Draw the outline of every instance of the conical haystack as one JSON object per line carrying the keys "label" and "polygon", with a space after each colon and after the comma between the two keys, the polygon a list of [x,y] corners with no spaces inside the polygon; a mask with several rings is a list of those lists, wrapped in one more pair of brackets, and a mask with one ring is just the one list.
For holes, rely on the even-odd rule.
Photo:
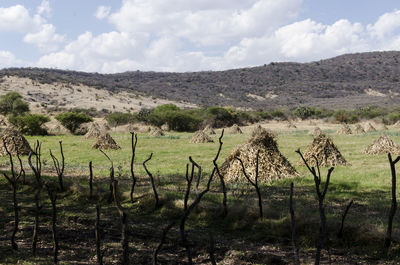
{"label": "conical haystack", "polygon": [[388,130],[388,127],[384,124],[383,123],[380,129],[383,130]]}
{"label": "conical haystack", "polygon": [[400,127],[400,120],[397,121],[397,122],[392,125],[395,127]]}
{"label": "conical haystack", "polygon": [[400,148],[391,138],[386,135],[382,135],[364,150],[365,155],[366,154],[388,154],[386,153],[399,154],[400,152]]}
{"label": "conical haystack", "polygon": [[209,135],[213,135],[216,134],[216,133],[213,128],[209,125],[207,125],[203,130],[203,132]]}
{"label": "conical haystack", "polygon": [[27,140],[26,139],[18,129],[12,126],[8,126],[2,133],[0,139],[0,155],[6,155],[7,153],[5,148],[3,144],[3,140],[4,140],[7,148],[11,154],[16,155],[16,154],[23,155],[28,155],[32,150]]}
{"label": "conical haystack", "polygon": [[102,132],[99,125],[97,123],[93,123],[89,125],[88,131],[85,135],[84,137],[87,138],[99,138],[102,134]]}
{"label": "conical haystack", "polygon": [[[337,148],[333,143],[332,139],[324,134],[317,135],[319,136],[314,137],[313,141],[307,148],[303,155],[305,159],[309,165],[316,166],[315,156],[316,157],[320,166],[327,166],[325,167],[340,165],[346,165],[347,163],[345,159],[341,154]],[[303,165],[303,160],[299,162]]]}
{"label": "conical haystack", "polygon": [[161,126],[161,130],[165,131],[169,131],[170,129],[169,130],[169,125],[166,123]]}
{"label": "conical haystack", "polygon": [[102,134],[97,140],[92,147],[92,148],[97,149],[121,149],[121,148],[110,135],[109,133],[104,133],[106,134]]}
{"label": "conical haystack", "polygon": [[155,127],[151,128],[151,129],[149,133],[150,136],[164,136],[164,135],[163,131],[159,128],[158,127]]}
{"label": "conical haystack", "polygon": [[341,128],[337,131],[337,134],[344,134],[349,135],[347,134],[352,134],[351,128],[346,124],[343,124]]}
{"label": "conical haystack", "polygon": [[365,131],[363,127],[359,124],[357,124],[354,130],[354,132],[358,134],[363,133],[365,133]]}
{"label": "conical haystack", "polygon": [[309,131],[308,134],[310,135],[317,136],[323,133],[323,132],[319,127],[315,127],[314,129]]}
{"label": "conical haystack", "polygon": [[236,124],[234,124],[234,125],[226,129],[226,132],[229,134],[241,134],[243,133],[239,126]]}
{"label": "conical haystack", "polygon": [[365,130],[367,132],[375,132],[376,130],[376,128],[370,123],[369,122]]}
{"label": "conical haystack", "polygon": [[288,128],[296,128],[298,127],[294,124],[290,122],[285,126]]}
{"label": "conical haystack", "polygon": [[209,136],[203,131],[200,130],[195,132],[190,141],[190,143],[205,143],[214,142],[212,138]]}
{"label": "conical haystack", "polygon": [[[226,158],[220,169],[227,182],[234,182],[239,180],[239,177],[243,176],[241,163],[235,158],[238,157],[243,161],[246,171],[250,178],[254,180],[256,167],[256,160],[257,152],[259,152],[259,180],[263,182],[268,182],[280,179],[296,176],[298,175],[295,169],[285,157],[279,151],[273,134],[264,129],[249,139],[247,143],[239,146]],[[244,176],[241,180],[245,180]]]}
{"label": "conical haystack", "polygon": [[271,137],[276,138],[276,134],[270,130],[264,128],[259,125],[258,126],[254,128],[251,134],[251,137],[254,138],[258,136],[259,135],[263,135],[270,134]]}

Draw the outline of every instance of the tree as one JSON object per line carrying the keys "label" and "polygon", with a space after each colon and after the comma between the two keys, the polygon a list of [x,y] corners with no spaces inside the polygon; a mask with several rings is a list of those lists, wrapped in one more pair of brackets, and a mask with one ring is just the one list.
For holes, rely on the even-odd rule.
{"label": "tree", "polygon": [[47,116],[39,114],[26,114],[24,115],[18,115],[20,116],[10,115],[8,119],[9,119],[10,124],[11,123],[20,129],[23,134],[32,135],[47,135],[47,130],[41,127],[44,123],[50,121],[50,118]]}
{"label": "tree", "polygon": [[59,121],[60,121],[62,125],[68,129],[73,133],[77,130],[82,123],[90,122],[94,120],[89,116],[88,115],[83,113],[65,112],[66,113],[61,113],[56,116],[55,118]]}
{"label": "tree", "polygon": [[17,92],[8,92],[8,93],[0,97],[0,113],[4,115],[12,114],[17,115],[23,114],[24,113],[29,112],[29,107],[28,103],[24,101],[21,95]]}

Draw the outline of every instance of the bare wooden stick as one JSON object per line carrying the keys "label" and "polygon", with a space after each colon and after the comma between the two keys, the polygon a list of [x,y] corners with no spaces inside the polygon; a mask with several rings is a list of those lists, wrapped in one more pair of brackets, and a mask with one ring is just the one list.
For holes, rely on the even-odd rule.
{"label": "bare wooden stick", "polygon": [[223,129],[219,138],[219,148],[216,156],[213,161],[214,167],[216,168],[216,172],[220,180],[222,190],[223,194],[223,199],[222,203],[223,207],[223,217],[225,217],[226,216],[228,212],[227,203],[227,191],[224,179],[224,177],[221,173],[217,164],[217,162],[219,155],[221,151],[222,145],[222,140],[224,133],[224,129]]}
{"label": "bare wooden stick", "polygon": [[151,153],[148,159],[147,159],[143,162],[143,166],[150,179],[154,195],[155,199],[155,208],[158,208],[160,206],[158,194],[156,189],[153,176],[149,171],[146,166],[146,163],[150,160],[151,160],[153,153]]}
{"label": "bare wooden stick", "polygon": [[163,230],[160,242],[157,246],[153,253],[153,258],[152,263],[153,265],[157,265],[158,261],[157,257],[159,252],[160,251],[162,247],[165,242],[167,233],[168,233],[171,228],[175,225],[175,221],[171,223],[166,227]]}
{"label": "bare wooden stick", "polygon": [[103,259],[102,261],[103,256],[101,250],[101,245],[100,226],[100,205],[96,205],[96,214],[95,231],[96,249],[97,262],[99,265],[103,265]]}
{"label": "bare wooden stick", "polygon": [[392,157],[390,153],[388,153],[388,158],[390,165],[391,172],[392,178],[392,201],[391,208],[389,213],[387,230],[385,238],[384,247],[384,248],[386,255],[389,251],[392,240],[392,231],[393,219],[395,215],[397,209],[396,188],[396,171],[395,164],[400,161],[400,156],[399,156],[394,160],[392,160]]}
{"label": "bare wooden stick", "polygon": [[125,264],[129,264],[129,252],[128,237],[127,216],[127,215],[121,205],[118,196],[118,181],[116,180],[115,179],[112,183],[113,190],[113,194],[115,205],[119,213],[121,221],[121,227],[122,225],[121,232],[121,244],[123,252],[121,259],[121,263],[125,265]]}
{"label": "bare wooden stick", "polygon": [[343,232],[345,219],[349,210],[352,205],[354,201],[355,200],[351,200],[349,204],[347,205],[343,214],[342,215],[341,226],[339,231],[337,235],[339,239],[343,237]]}
{"label": "bare wooden stick", "polygon": [[300,264],[299,255],[299,249],[296,240],[295,218],[293,206],[293,189],[294,185],[293,182],[291,182],[290,187],[290,194],[289,205],[291,218],[292,234],[292,242],[295,259],[295,264],[298,265]]}
{"label": "bare wooden stick", "polygon": [[57,197],[55,193],[51,190],[49,186],[46,183],[46,187],[50,201],[51,201],[52,209],[52,227],[53,247],[53,260],[54,264],[57,264],[58,262],[58,254],[59,246],[57,234],[57,229],[56,225],[57,219],[57,214],[56,201]]}
{"label": "bare wooden stick", "polygon": [[111,201],[112,203],[113,193],[113,189],[112,184],[115,178],[114,177],[114,169],[113,162],[107,154],[101,149],[99,149],[106,157],[109,161],[111,165],[110,168],[110,186],[109,184],[110,193],[108,199],[109,204]]}
{"label": "bare wooden stick", "polygon": [[209,235],[209,250],[210,260],[211,264],[215,265],[217,264],[215,260],[215,244],[214,239],[211,233]]}
{"label": "bare wooden stick", "polygon": [[[39,215],[42,207],[40,204],[40,195],[42,187],[41,172],[41,143],[37,140],[36,144],[34,146],[34,151],[31,151],[28,157],[28,163],[34,173],[36,181],[36,184],[37,190],[35,194],[35,204],[36,208],[35,215],[35,221],[33,230],[32,243],[32,252],[35,257],[36,255],[37,243],[39,224]],[[32,163],[32,156],[35,156],[35,163]]]}
{"label": "bare wooden stick", "polygon": [[90,191],[89,195],[89,199],[92,199],[93,195],[93,174],[92,161],[90,161],[89,164],[89,174],[90,172],[89,179],[89,187]]}
{"label": "bare wooden stick", "polygon": [[194,169],[195,165],[192,163],[190,178],[188,173],[189,165],[190,164],[186,164],[186,177],[187,185],[184,200],[184,211],[188,210],[187,209],[187,206],[190,193],[192,181],[194,176]]}
{"label": "bare wooden stick", "polygon": [[243,161],[238,157],[234,157],[241,163],[242,169],[242,171],[245,177],[249,182],[250,184],[254,186],[258,197],[259,211],[259,217],[262,218],[263,218],[263,214],[262,201],[261,193],[258,185],[258,181],[259,169],[258,171],[259,165],[259,150],[257,151],[256,160],[256,166],[255,179],[253,182],[250,178],[246,172],[245,167]]}
{"label": "bare wooden stick", "polygon": [[63,177],[65,165],[65,159],[62,146],[62,141],[59,141],[61,156],[62,160],[61,161],[61,167],[59,161],[52,153],[50,149],[50,155],[53,161],[53,162],[56,172],[57,173],[60,187],[60,190],[63,191],[65,190],[63,182]]}
{"label": "bare wooden stick", "polygon": [[137,142],[137,134],[136,134],[132,132],[131,135],[131,143],[132,155],[131,159],[130,170],[131,174],[132,182],[130,193],[130,197],[132,204],[135,201],[133,195],[137,180],[134,173],[134,169],[135,153]]}
{"label": "bare wooden stick", "polygon": [[325,186],[322,193],[320,188],[321,180],[321,176],[319,164],[318,159],[314,156],[315,161],[316,159],[317,172],[314,167],[311,167],[305,159],[300,150],[301,149],[295,150],[300,156],[308,169],[311,173],[313,175],[315,184],[318,201],[319,209],[321,224],[320,230],[319,241],[317,245],[315,260],[315,265],[320,265],[321,252],[327,238],[327,232],[326,217],[325,212],[324,201],[328,188],[330,182],[330,178],[331,174],[334,169],[334,167],[329,168],[326,179]]}
{"label": "bare wooden stick", "polygon": [[[11,168],[11,178],[4,172],[3,174],[11,186],[12,187],[13,195],[14,218],[14,225],[13,232],[11,238],[11,245],[13,249],[17,250],[18,246],[15,241],[16,233],[18,232],[19,228],[19,213],[18,209],[17,192],[18,181],[22,174],[23,175],[25,179],[25,173],[23,169],[21,160],[17,149],[17,156],[20,162],[20,171],[17,175],[14,168],[14,164],[12,155],[9,151],[6,144],[5,140],[3,138],[3,145],[9,157]],[[14,137],[13,140],[14,142]]]}

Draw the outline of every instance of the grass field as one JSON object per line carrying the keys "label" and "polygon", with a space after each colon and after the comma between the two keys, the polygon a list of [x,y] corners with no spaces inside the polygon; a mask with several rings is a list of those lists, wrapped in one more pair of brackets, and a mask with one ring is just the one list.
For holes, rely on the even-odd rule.
{"label": "grass field", "polygon": [[[300,177],[262,184],[263,203],[265,218],[261,220],[257,217],[257,204],[254,190],[246,182],[228,184],[228,217],[221,218],[221,195],[218,181],[214,179],[211,192],[205,196],[188,221],[189,239],[195,243],[195,262],[207,263],[208,232],[213,233],[216,241],[216,257],[221,264],[273,264],[274,259],[292,263],[290,220],[288,209],[289,184],[293,180],[295,187],[294,199],[300,253],[303,263],[311,263],[318,234],[319,219],[313,179],[305,167],[298,164],[299,156],[294,151],[299,148],[303,151],[313,138],[305,130],[281,130],[277,137],[280,150],[298,170]],[[400,219],[397,214],[394,223],[394,233],[395,242],[388,257],[382,255],[381,251],[390,205],[391,176],[387,155],[366,155],[361,152],[382,133],[377,132],[360,135],[336,135],[332,129],[326,129],[350,165],[334,168],[326,200],[329,236],[328,251],[323,253],[323,262],[353,264],[359,261],[371,264],[399,262]],[[138,199],[133,205],[129,200],[129,171],[131,152],[129,134],[112,134],[122,150],[106,151],[113,161],[122,192],[123,206],[127,209],[132,228],[130,245],[133,250],[131,256],[139,264],[149,264],[152,250],[157,244],[162,228],[170,221],[179,218],[182,212],[185,185],[184,174],[189,155],[202,166],[206,175],[212,170],[212,161],[218,148],[217,135],[213,137],[216,143],[198,144],[189,144],[191,133],[170,133],[163,137],[151,137],[139,133],[136,153],[135,172],[140,176],[136,195]],[[94,205],[99,202],[103,203],[105,257],[106,263],[115,263],[118,252],[119,228],[118,218],[114,205],[105,203],[107,193],[109,162],[98,150],[91,149],[92,141],[79,136],[49,136],[45,137],[27,137],[32,145],[37,138],[42,142],[43,163],[46,181],[56,184],[52,163],[48,149],[59,156],[58,141],[63,141],[66,164],[65,180],[69,187],[67,191],[59,194],[58,199],[60,235],[63,239],[61,247],[60,260],[66,264],[75,263],[90,264],[95,263],[94,252],[93,226],[95,213]],[[18,192],[21,211],[21,230],[17,235],[22,251],[14,252],[9,246],[9,236],[12,230],[13,214],[11,191],[5,179],[0,177],[0,229],[6,232],[0,235],[0,264],[14,264],[17,260],[45,264],[51,262],[51,234],[49,229],[50,207],[45,193],[41,194],[44,205],[41,230],[41,251],[36,259],[28,252],[33,221],[33,197],[34,189],[31,184],[21,187]],[[173,230],[165,247],[160,255],[160,260],[182,262],[185,256],[184,250],[172,242],[178,238],[177,231]],[[160,209],[155,210],[150,184],[141,164],[153,152],[153,158],[148,164],[148,168],[155,176],[163,205]],[[246,141],[250,133],[239,135],[225,135],[219,165],[235,146]],[[97,200],[88,200],[88,161],[93,161],[96,182]],[[350,199],[355,199],[346,221],[344,238],[340,241],[336,236],[344,207]],[[395,142],[400,143],[400,132],[396,130],[386,132]],[[4,156],[0,161],[4,169],[10,164]],[[28,183],[34,183],[28,175]]]}

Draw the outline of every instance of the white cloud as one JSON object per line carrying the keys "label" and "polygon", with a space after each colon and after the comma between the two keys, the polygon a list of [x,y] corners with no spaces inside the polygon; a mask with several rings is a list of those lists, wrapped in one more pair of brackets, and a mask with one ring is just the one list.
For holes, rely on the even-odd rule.
{"label": "white cloud", "polygon": [[35,16],[31,17],[28,10],[24,6],[20,5],[16,5],[6,8],[0,8],[0,32],[22,32],[22,33],[31,31],[37,29],[44,20],[39,16]]}
{"label": "white cloud", "polygon": [[65,36],[61,35],[55,33],[55,29],[56,30],[54,26],[50,24],[46,24],[42,25],[40,30],[34,33],[30,33],[26,34],[24,38],[24,42],[33,44],[37,45],[40,50],[44,52],[51,52],[56,51],[59,47],[59,45],[65,41]]}
{"label": "white cloud", "polygon": [[19,60],[17,60],[14,54],[8,51],[0,50],[0,69],[2,68],[11,67],[15,67],[23,65],[23,64],[24,63]]}
{"label": "white cloud", "polygon": [[37,8],[37,12],[39,15],[48,16],[51,14],[51,9],[50,5],[49,0],[43,0],[39,6]]}
{"label": "white cloud", "polygon": [[106,6],[99,6],[96,11],[95,13],[95,17],[101,20],[102,19],[106,18],[110,14],[111,8],[112,7]]}

